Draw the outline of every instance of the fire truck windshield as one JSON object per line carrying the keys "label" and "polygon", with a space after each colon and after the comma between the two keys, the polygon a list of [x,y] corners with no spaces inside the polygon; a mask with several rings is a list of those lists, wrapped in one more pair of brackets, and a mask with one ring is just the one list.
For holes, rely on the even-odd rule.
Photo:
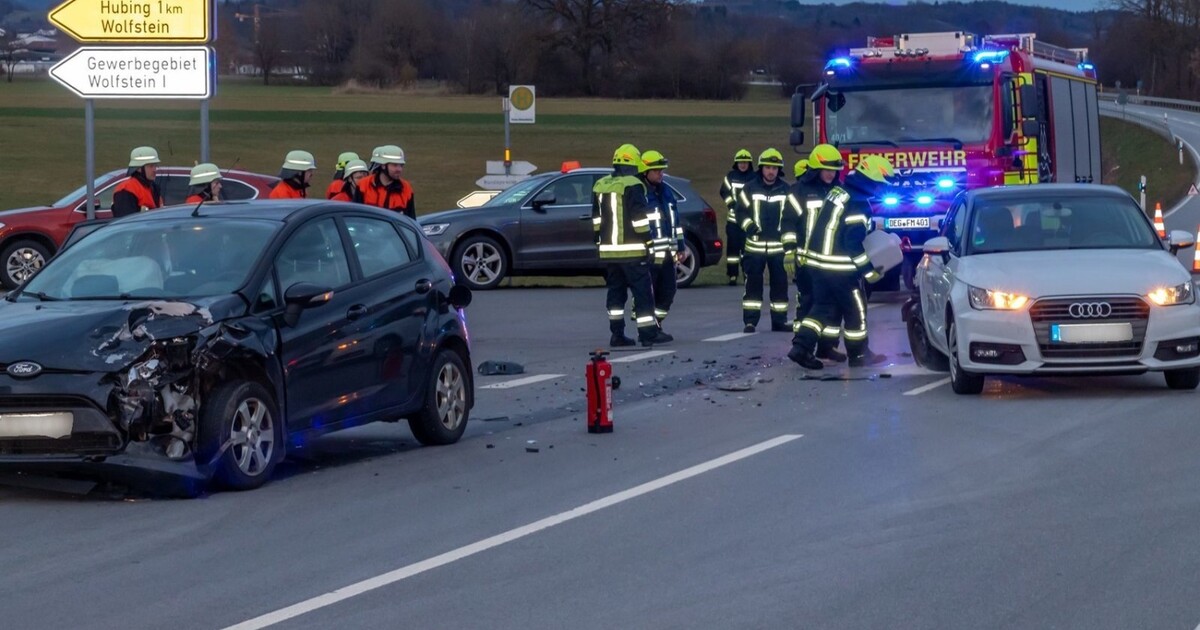
{"label": "fire truck windshield", "polygon": [[994,109],[992,85],[985,84],[935,87],[858,88],[829,93],[824,124],[829,141],[837,145],[858,144],[882,144],[898,146],[905,143],[938,142],[977,143],[986,141],[990,136]]}

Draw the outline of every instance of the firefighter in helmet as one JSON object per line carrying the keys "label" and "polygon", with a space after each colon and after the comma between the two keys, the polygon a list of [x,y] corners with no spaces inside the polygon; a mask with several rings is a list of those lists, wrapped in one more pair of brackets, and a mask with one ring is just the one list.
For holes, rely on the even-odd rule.
{"label": "firefighter in helmet", "polygon": [[791,331],[786,322],[789,303],[787,271],[785,265],[785,256],[796,249],[797,241],[796,226],[797,210],[790,202],[789,187],[780,174],[784,164],[781,152],[770,147],[759,155],[756,178],[748,183],[739,191],[736,212],[738,224],[746,236],[743,265],[746,275],[746,287],[742,302],[744,333],[754,333],[763,309],[764,271],[770,274],[770,313],[773,331]]}
{"label": "firefighter in helmet", "polygon": [[121,217],[162,207],[163,203],[162,194],[158,185],[155,181],[157,167],[160,162],[158,153],[153,147],[138,147],[131,151],[127,172],[128,178],[120,183],[114,191],[111,211],[114,217]]}
{"label": "firefighter in helmet", "polygon": [[[807,264],[808,245],[812,238],[811,230],[824,204],[824,199],[834,187],[840,183],[844,161],[837,148],[828,144],[822,144],[815,147],[805,161],[796,163],[798,171],[803,163],[804,175],[797,175],[797,181],[790,190],[796,207],[802,212],[798,228],[798,250],[795,280],[797,291],[797,304],[796,315],[793,321],[793,332],[798,336],[803,321],[811,314],[815,301],[812,280],[813,268]],[[816,353],[817,358],[843,363],[847,357],[836,350],[841,332],[841,319],[828,323],[828,333],[821,336]]]}
{"label": "firefighter in helmet", "polygon": [[736,220],[737,195],[746,183],[756,178],[756,174],[752,167],[753,157],[749,150],[739,149],[735,154],[732,168],[723,180],[720,190],[720,194],[726,205],[727,211],[726,238],[726,266],[729,286],[733,286],[737,284],[741,267],[745,236]]}
{"label": "firefighter in helmet", "polygon": [[334,196],[342,192],[345,179],[345,169],[347,164],[352,160],[360,160],[358,154],[354,152],[344,152],[339,154],[332,180],[327,188],[326,195],[326,199],[334,199]]}
{"label": "firefighter in helmet", "polygon": [[401,147],[394,145],[386,145],[376,148],[371,160],[376,167],[369,176],[358,181],[362,197],[361,203],[404,214],[412,219],[416,219],[414,192],[411,183],[402,177],[406,163],[405,153]]}
{"label": "firefighter in helmet", "polygon": [[196,166],[190,171],[189,186],[189,194],[184,203],[190,204],[209,203],[219,203],[223,177],[219,169],[215,164],[204,163]]}
{"label": "firefighter in helmet", "polygon": [[307,198],[307,191],[310,186],[317,167],[315,159],[310,152],[299,150],[289,151],[286,156],[279,175],[281,181],[273,188],[269,195],[269,199],[300,199]]}
{"label": "firefighter in helmet", "polygon": [[654,304],[654,314],[661,330],[663,321],[668,315],[677,290],[676,265],[682,262],[685,250],[684,233],[679,220],[677,201],[671,188],[662,181],[669,162],[660,151],[651,150],[641,154],[642,179],[646,187],[651,231],[650,235],[651,273]]}
{"label": "firefighter in helmet", "polygon": [[595,238],[601,261],[606,264],[607,310],[611,336],[610,345],[614,347],[633,346],[638,342],[625,336],[624,310],[628,294],[632,293],[639,340],[645,346],[672,341],[671,337],[661,331],[655,318],[652,288],[648,257],[648,243],[651,230],[645,183],[638,176],[643,170],[640,151],[630,143],[617,147],[613,159],[613,173],[598,180],[593,187],[592,219]]}
{"label": "firefighter in helmet", "polygon": [[340,190],[330,200],[362,203],[362,195],[359,184],[363,178],[369,177],[367,164],[363,161],[358,159],[351,159],[344,167]]}
{"label": "firefighter in helmet", "polygon": [[822,369],[823,363],[814,356],[814,348],[821,337],[836,334],[835,321],[844,320],[843,334],[851,368],[886,361],[886,356],[872,353],[868,348],[866,300],[860,287],[862,280],[873,283],[881,279],[882,275],[872,264],[862,245],[871,221],[869,199],[878,194],[894,175],[894,169],[886,158],[874,154],[863,157],[842,186],[834,186],[826,197],[819,213],[813,222],[805,265],[811,269],[815,303],[810,315],[803,320],[787,357],[807,369]]}

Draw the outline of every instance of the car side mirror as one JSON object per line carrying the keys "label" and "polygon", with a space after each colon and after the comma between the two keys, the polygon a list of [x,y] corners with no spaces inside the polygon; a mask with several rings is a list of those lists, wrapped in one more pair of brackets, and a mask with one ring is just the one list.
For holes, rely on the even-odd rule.
{"label": "car side mirror", "polygon": [[1195,239],[1192,234],[1181,230],[1174,230],[1169,233],[1167,241],[1170,251],[1172,255],[1177,254],[1179,250],[1195,245]]}
{"label": "car side mirror", "polygon": [[456,285],[451,288],[447,297],[448,302],[457,309],[466,308],[472,301],[473,294],[469,288],[463,285]]}
{"label": "car side mirror", "polygon": [[928,240],[924,245],[924,253],[928,255],[940,256],[944,262],[948,261],[951,250],[951,245],[949,241],[946,237],[935,237]]}
{"label": "car side mirror", "polygon": [[532,206],[535,211],[541,212],[546,205],[553,205],[557,203],[556,195],[553,191],[545,190],[537,195],[532,202]]}
{"label": "car side mirror", "polygon": [[309,283],[297,283],[288,288],[285,292],[284,299],[286,306],[284,321],[289,328],[297,325],[301,314],[304,310],[327,304],[332,298],[334,293],[332,289]]}
{"label": "car side mirror", "polygon": [[800,146],[804,144],[805,136],[804,130],[796,129],[792,129],[790,133],[789,144],[794,148],[798,150]]}
{"label": "car side mirror", "polygon": [[1021,123],[1021,132],[1025,138],[1038,138],[1040,131],[1040,123],[1036,120],[1023,120]]}
{"label": "car side mirror", "polygon": [[791,127],[795,128],[804,126],[806,118],[808,103],[805,93],[797,92],[792,95],[791,100]]}
{"label": "car side mirror", "polygon": [[1021,101],[1020,108],[1020,113],[1022,118],[1036,118],[1037,114],[1037,99],[1036,90],[1033,85],[1022,85],[1019,89],[1019,93]]}

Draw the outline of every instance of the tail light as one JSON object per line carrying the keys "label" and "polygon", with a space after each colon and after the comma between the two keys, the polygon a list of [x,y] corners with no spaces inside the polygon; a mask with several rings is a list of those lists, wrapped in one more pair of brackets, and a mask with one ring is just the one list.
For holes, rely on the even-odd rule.
{"label": "tail light", "polygon": [[709,207],[705,207],[702,211],[702,221],[707,222],[715,223],[717,219],[716,213],[713,209]]}

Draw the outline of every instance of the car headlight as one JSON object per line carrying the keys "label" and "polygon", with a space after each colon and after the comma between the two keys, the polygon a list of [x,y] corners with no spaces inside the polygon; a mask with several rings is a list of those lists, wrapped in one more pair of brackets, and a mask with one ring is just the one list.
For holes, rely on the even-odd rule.
{"label": "car headlight", "polygon": [[1195,298],[1192,284],[1190,281],[1173,287],[1166,287],[1157,289],[1149,293],[1147,297],[1153,302],[1160,306],[1167,306],[1193,303]]}
{"label": "car headlight", "polygon": [[450,225],[449,223],[437,223],[433,224],[422,225],[422,231],[427,236],[437,236],[442,234],[447,230]]}
{"label": "car headlight", "polygon": [[1020,310],[1030,302],[1028,297],[1012,293],[969,287],[968,291],[971,307],[980,310]]}

